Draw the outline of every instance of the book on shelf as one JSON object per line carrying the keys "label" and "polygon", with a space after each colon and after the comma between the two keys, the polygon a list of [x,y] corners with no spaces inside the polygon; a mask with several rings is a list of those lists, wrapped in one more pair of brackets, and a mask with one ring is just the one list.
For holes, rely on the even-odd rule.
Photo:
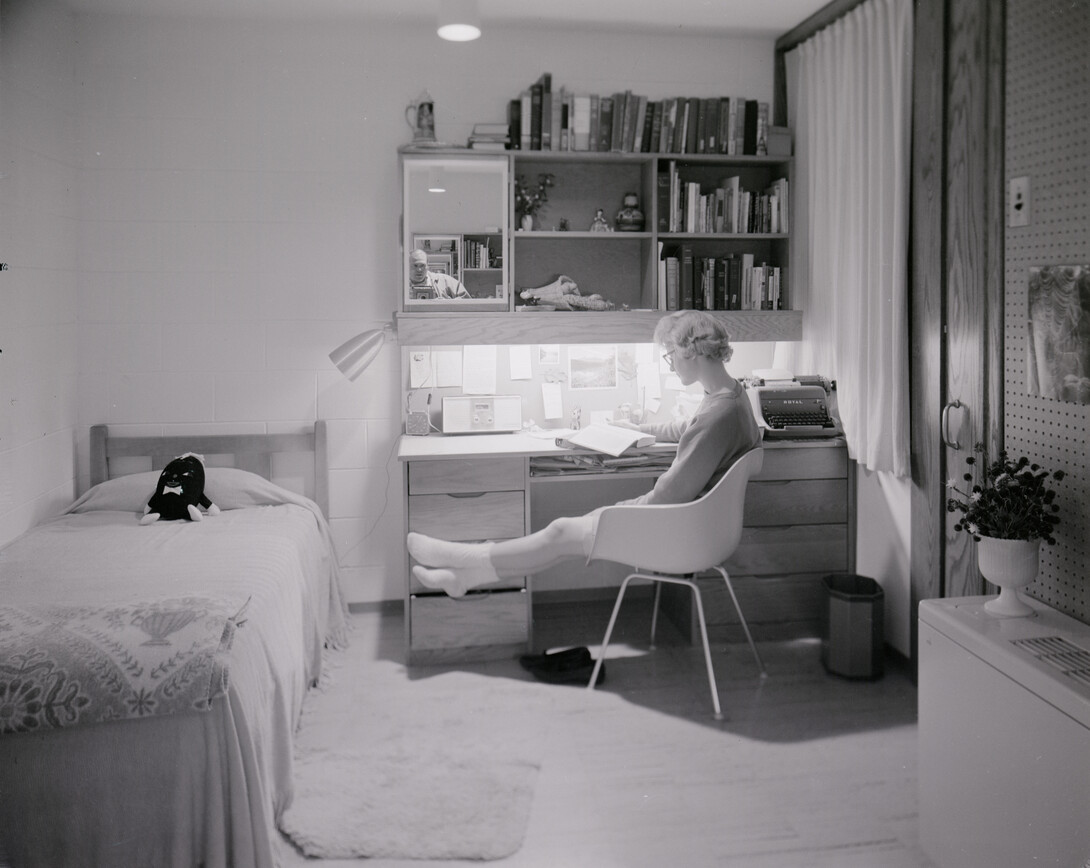
{"label": "book on shelf", "polygon": [[624,92],[615,92],[611,99],[612,110],[611,121],[610,144],[609,150],[613,152],[619,152],[623,151],[626,96]]}
{"label": "book on shelf", "polygon": [[599,142],[600,102],[600,98],[598,94],[591,94],[590,97],[589,121],[590,125],[589,129],[587,150],[592,151],[597,151]]}
{"label": "book on shelf", "polygon": [[695,97],[691,97],[687,100],[689,108],[689,114],[686,129],[686,137],[684,151],[686,153],[693,154],[697,153],[697,133],[700,107],[702,103],[701,99]]}
{"label": "book on shelf", "polygon": [[659,232],[670,232],[670,203],[671,191],[674,173],[672,160],[668,172],[659,172],[657,179],[657,228]]}
{"label": "book on shelf", "polygon": [[745,155],[755,155],[757,151],[758,107],[758,101],[747,99],[744,105],[743,146],[741,153]]}
{"label": "book on shelf", "polygon": [[650,124],[649,129],[645,134],[645,149],[649,152],[656,152],[661,134],[662,120],[663,101],[659,100],[649,103],[648,108],[648,114],[650,118]]}
{"label": "book on shelf", "polygon": [[614,99],[610,96],[601,96],[599,100],[599,134],[597,151],[608,152],[612,150],[612,140],[614,109]]}
{"label": "book on shelf", "polygon": [[706,153],[707,141],[708,134],[707,130],[708,114],[707,109],[708,101],[705,99],[699,99],[697,107],[697,114],[696,135],[695,152],[701,154]]}
{"label": "book on shelf", "polygon": [[543,82],[539,80],[532,84],[530,89],[531,99],[530,122],[530,150],[540,150],[542,146],[542,122]]}
{"label": "book on shelf", "polygon": [[565,96],[563,89],[558,92],[551,94],[549,121],[550,134],[549,139],[549,150],[556,151],[562,150],[562,109]]}
{"label": "book on shelf", "polygon": [[662,100],[661,120],[659,133],[658,148],[659,153],[670,153],[672,144],[674,127],[676,122],[677,102],[676,98],[669,97]]}
{"label": "book on shelf", "polygon": [[645,448],[655,443],[655,436],[640,431],[606,423],[594,423],[565,436],[556,438],[556,445],[565,448],[577,448],[590,450],[618,457],[631,448]]}
{"label": "book on shelf", "polygon": [[646,95],[638,95],[636,98],[636,108],[633,129],[632,146],[631,150],[636,153],[645,151],[644,143],[645,139],[645,128],[648,122],[648,113],[647,115],[649,101]]}
{"label": "book on shelf", "polygon": [[572,116],[571,120],[572,140],[572,151],[590,151],[591,115],[591,97],[587,95],[574,95],[572,99]]}
{"label": "book on shelf", "polygon": [[695,309],[695,301],[693,289],[694,257],[692,245],[682,244],[680,250],[679,299],[679,309]]}
{"label": "book on shelf", "polygon": [[531,131],[532,113],[531,94],[529,90],[524,90],[519,97],[520,105],[520,150],[531,150]]}
{"label": "book on shelf", "polygon": [[507,135],[510,149],[517,150],[521,150],[521,97],[509,100],[508,113]]}
{"label": "book on shelf", "polygon": [[768,151],[767,145],[769,121],[769,103],[761,101],[758,105],[755,155],[767,155]]}

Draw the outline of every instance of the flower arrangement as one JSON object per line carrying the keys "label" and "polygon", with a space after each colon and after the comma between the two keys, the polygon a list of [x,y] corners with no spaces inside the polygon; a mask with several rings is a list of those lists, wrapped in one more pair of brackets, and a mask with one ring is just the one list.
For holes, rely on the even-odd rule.
{"label": "flower arrangement", "polygon": [[[955,531],[966,531],[978,542],[982,536],[1004,539],[1043,540],[1050,545],[1056,543],[1052,531],[1060,522],[1059,505],[1055,503],[1056,492],[1047,485],[1050,479],[1060,481],[1065,477],[1062,469],[1051,473],[1030,462],[1026,456],[1013,460],[1002,450],[995,461],[989,462],[983,446],[979,443],[974,446],[974,454],[965,459],[971,470],[962,475],[964,482],[972,486],[967,492],[959,488],[956,480],[950,480],[946,487],[954,494],[947,499],[947,511],[963,513],[954,526]],[[985,473],[980,484],[973,484],[974,476],[972,470],[979,462]]]}
{"label": "flower arrangement", "polygon": [[543,210],[548,201],[548,188],[554,185],[554,176],[550,174],[539,174],[536,185],[530,186],[523,175],[518,175],[515,180],[515,206],[516,212],[519,216],[528,215],[533,216]]}

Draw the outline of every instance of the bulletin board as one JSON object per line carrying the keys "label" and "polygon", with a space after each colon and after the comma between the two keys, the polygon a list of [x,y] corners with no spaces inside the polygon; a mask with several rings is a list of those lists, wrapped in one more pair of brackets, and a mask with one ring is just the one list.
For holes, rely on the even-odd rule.
{"label": "bulletin board", "polygon": [[1004,383],[1004,441],[1008,452],[1015,456],[1024,454],[1050,470],[1063,469],[1067,477],[1058,485],[1062,521],[1055,546],[1042,546],[1040,575],[1027,592],[1053,607],[1090,624],[1090,429],[1090,405],[1031,394],[1027,384],[1029,269],[1059,265],[1090,266],[1090,115],[1085,108],[1090,86],[1090,55],[1086,50],[1085,35],[1090,32],[1090,3],[1041,3],[1037,0],[1010,0],[1007,4],[1005,179],[1030,178],[1029,225],[1005,228]]}

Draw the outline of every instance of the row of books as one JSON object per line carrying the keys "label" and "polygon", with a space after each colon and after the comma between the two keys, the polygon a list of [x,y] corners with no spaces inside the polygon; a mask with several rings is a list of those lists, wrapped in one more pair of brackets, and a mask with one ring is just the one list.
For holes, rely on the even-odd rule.
{"label": "row of books", "polygon": [[762,192],[743,189],[740,176],[724,177],[716,188],[705,193],[699,181],[685,181],[679,174],[675,160],[671,162],[667,172],[659,175],[658,229],[665,232],[747,234],[788,233],[788,213],[789,197],[787,178],[776,179]]}
{"label": "row of books", "polygon": [[482,241],[464,237],[462,244],[462,260],[465,268],[478,269],[502,268],[502,244],[495,244],[489,239]]}
{"label": "row of books", "polygon": [[781,310],[783,303],[780,267],[754,263],[753,253],[732,254],[715,257],[695,255],[691,245],[661,245],[659,268],[660,307],[669,310],[691,309],[720,311],[725,310]]}
{"label": "row of books", "polygon": [[508,147],[515,150],[580,151],[745,155],[768,154],[769,103],[742,97],[671,97],[655,100],[628,90],[607,95],[571,93],[562,88],[553,93],[551,73],[545,73],[517,98],[510,99],[508,110]]}

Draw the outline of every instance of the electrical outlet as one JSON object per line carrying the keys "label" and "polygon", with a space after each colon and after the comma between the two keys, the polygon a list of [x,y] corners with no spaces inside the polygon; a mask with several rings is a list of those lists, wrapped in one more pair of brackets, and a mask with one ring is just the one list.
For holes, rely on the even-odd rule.
{"label": "electrical outlet", "polygon": [[1027,176],[1010,179],[1009,189],[1008,226],[1013,227],[1029,226],[1030,221],[1030,180]]}

